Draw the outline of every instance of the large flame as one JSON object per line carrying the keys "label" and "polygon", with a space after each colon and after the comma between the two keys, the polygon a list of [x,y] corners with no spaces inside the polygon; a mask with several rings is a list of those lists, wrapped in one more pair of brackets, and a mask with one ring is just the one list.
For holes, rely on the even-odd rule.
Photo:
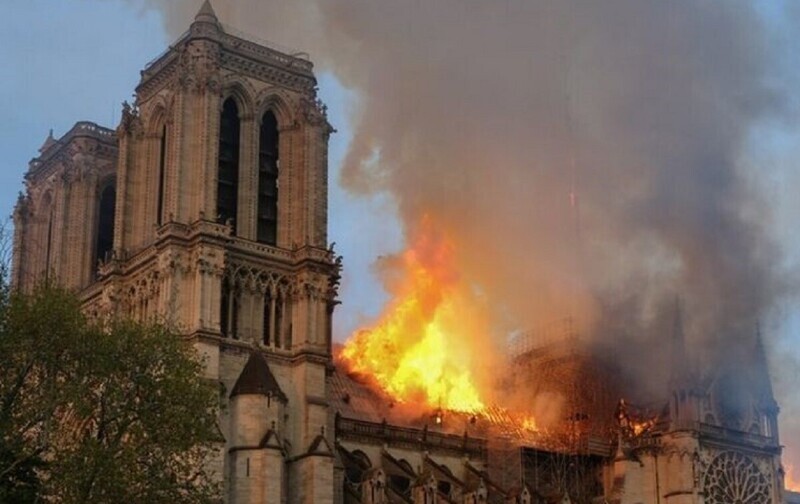
{"label": "large flame", "polygon": [[426,221],[413,245],[400,256],[397,266],[400,281],[388,288],[395,297],[374,327],[357,331],[345,344],[341,355],[353,371],[364,373],[374,377],[383,389],[400,402],[423,403],[429,407],[464,412],[477,412],[485,409],[485,401],[479,392],[473,367],[481,344],[476,342],[478,332],[474,299],[462,283],[453,266],[453,249],[450,240],[434,230],[430,221]]}
{"label": "large flame", "polygon": [[785,473],[784,484],[785,489],[794,492],[800,492],[800,475],[797,474],[793,465],[791,464],[784,464],[785,469]]}

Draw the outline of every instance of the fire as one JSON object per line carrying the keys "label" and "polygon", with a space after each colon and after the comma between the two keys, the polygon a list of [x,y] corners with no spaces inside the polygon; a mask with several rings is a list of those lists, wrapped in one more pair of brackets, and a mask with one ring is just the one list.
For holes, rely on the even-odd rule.
{"label": "fire", "polygon": [[631,421],[630,427],[634,436],[638,436],[649,431],[654,427],[656,423],[656,419],[648,419],[641,421]]}
{"label": "fire", "polygon": [[469,413],[479,412],[485,409],[485,403],[478,390],[472,364],[476,357],[476,327],[470,317],[475,311],[453,266],[453,248],[450,241],[433,230],[429,221],[422,225],[423,231],[410,248],[399,257],[400,283],[390,288],[395,297],[374,327],[357,331],[345,344],[341,355],[351,370],[373,376],[382,388],[400,402],[421,403],[429,407]]}
{"label": "fire", "polygon": [[525,416],[522,421],[522,428],[528,431],[533,432],[539,432],[536,424],[535,418],[531,416]]}
{"label": "fire", "polygon": [[796,492],[800,492],[800,476],[796,475],[793,465],[789,464],[784,464],[785,470],[784,485],[785,489],[791,491]]}

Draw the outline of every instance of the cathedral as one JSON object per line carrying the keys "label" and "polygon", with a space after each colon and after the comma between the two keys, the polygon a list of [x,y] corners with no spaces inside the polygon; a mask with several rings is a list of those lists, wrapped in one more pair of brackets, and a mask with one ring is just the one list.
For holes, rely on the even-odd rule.
{"label": "cathedral", "polygon": [[[80,121],[59,139],[50,135],[30,164],[14,214],[13,285],[24,292],[46,278],[77,291],[89,315],[165,319],[183,332],[206,362],[204,378],[220,382],[224,407],[220,423],[224,441],[209,466],[224,487],[224,502],[232,504],[301,503],[461,503],[776,504],[793,501],[784,488],[776,405],[760,337],[756,335],[745,367],[713,370],[688,367],[679,316],[672,334],[672,379],[662,401],[646,406],[628,404],[603,368],[569,341],[528,350],[515,357],[520,390],[564,393],[571,396],[560,432],[537,433],[521,428],[500,409],[469,415],[437,410],[407,415],[361,377],[336,366],[331,330],[342,264],[328,241],[328,138],[333,131],[318,95],[313,65],[304,54],[287,54],[222,26],[207,0],[184,35],[142,70],[133,105],[125,103],[116,130]],[[589,384],[607,384],[596,391]]]}

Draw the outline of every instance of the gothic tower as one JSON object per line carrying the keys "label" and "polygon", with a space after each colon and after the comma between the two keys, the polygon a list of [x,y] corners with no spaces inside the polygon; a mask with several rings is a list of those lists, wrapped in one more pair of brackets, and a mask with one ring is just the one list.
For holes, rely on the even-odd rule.
{"label": "gothic tower", "polygon": [[[229,502],[273,502],[276,497],[293,502],[324,502],[332,500],[333,457],[325,436],[327,420],[326,375],[331,353],[330,329],[339,269],[327,244],[327,139],[332,130],[317,96],[312,64],[299,54],[289,55],[227,32],[207,1],[186,33],[169,50],[146,67],[136,91],[136,106],[126,110],[119,129],[119,161],[114,259],[101,270],[107,297],[136,317],[167,316],[187,332],[207,360],[207,377],[220,380],[232,392],[222,466]],[[275,377],[274,397],[264,401],[234,388],[252,351],[260,354],[261,377]]]}
{"label": "gothic tower", "polygon": [[282,52],[223,27],[207,0],[186,33],[142,70],[133,105],[124,104],[117,132],[81,122],[59,140],[49,137],[26,175],[27,194],[21,197],[15,212],[14,284],[27,290],[43,279],[54,279],[79,291],[89,314],[99,317],[117,315],[141,319],[163,319],[182,330],[205,360],[206,377],[224,385],[226,406],[221,423],[225,445],[212,465],[224,483],[228,503],[323,503],[332,501],[333,470],[326,378],[331,368],[331,319],[336,300],[340,264],[327,243],[327,142],[332,129],[317,95],[313,66],[304,54]]}
{"label": "gothic tower", "polygon": [[115,176],[117,148],[113,131],[86,121],[77,123],[57,141],[50,133],[39,151],[40,155],[32,160],[25,176],[26,192],[20,196],[13,214],[14,226],[13,267],[10,279],[15,288],[28,292],[38,283],[44,281],[57,281],[66,287],[78,290],[86,288],[97,279],[98,264],[110,254],[112,248],[115,192]]}

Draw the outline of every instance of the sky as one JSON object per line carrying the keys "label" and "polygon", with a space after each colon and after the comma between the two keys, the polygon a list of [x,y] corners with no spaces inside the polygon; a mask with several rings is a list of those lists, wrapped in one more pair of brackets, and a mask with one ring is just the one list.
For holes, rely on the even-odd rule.
{"label": "sky", "polygon": [[[148,2],[115,0],[0,0],[0,66],[4,73],[0,81],[0,150],[3,154],[0,172],[0,215],[11,215],[29,160],[34,157],[51,128],[57,138],[79,120],[88,120],[114,128],[119,118],[121,101],[130,99],[143,65],[163,51],[171,39],[159,10],[142,7]],[[345,271],[340,295],[343,302],[335,316],[335,337],[340,341],[375,318],[388,298],[375,272],[376,259],[399,252],[404,246],[401,203],[388,191],[355,191],[341,182],[350,146],[358,130],[356,121],[360,95],[347,88],[333,73],[319,72],[320,95],[329,108],[329,120],[337,130],[330,140],[330,239],[344,257]],[[800,262],[800,195],[800,174],[795,160],[800,159],[800,131],[794,118],[786,116],[758,127],[749,142],[750,174],[761,188],[773,220],[773,234],[781,250],[781,271],[793,271]],[[774,316],[764,324],[768,339],[773,341],[771,359],[774,367],[784,370],[775,377],[779,403],[798,404],[793,386],[800,377],[797,371],[800,316],[797,296],[785,296],[775,303]],[[781,66],[798,71],[798,39],[776,37],[765,42],[787,48],[776,56],[789,60]],[[777,28],[788,21],[784,18],[786,2],[778,0],[757,2],[767,21]],[[800,415],[794,405],[783,409],[783,418]],[[454,69],[470,71],[466,62]]]}

